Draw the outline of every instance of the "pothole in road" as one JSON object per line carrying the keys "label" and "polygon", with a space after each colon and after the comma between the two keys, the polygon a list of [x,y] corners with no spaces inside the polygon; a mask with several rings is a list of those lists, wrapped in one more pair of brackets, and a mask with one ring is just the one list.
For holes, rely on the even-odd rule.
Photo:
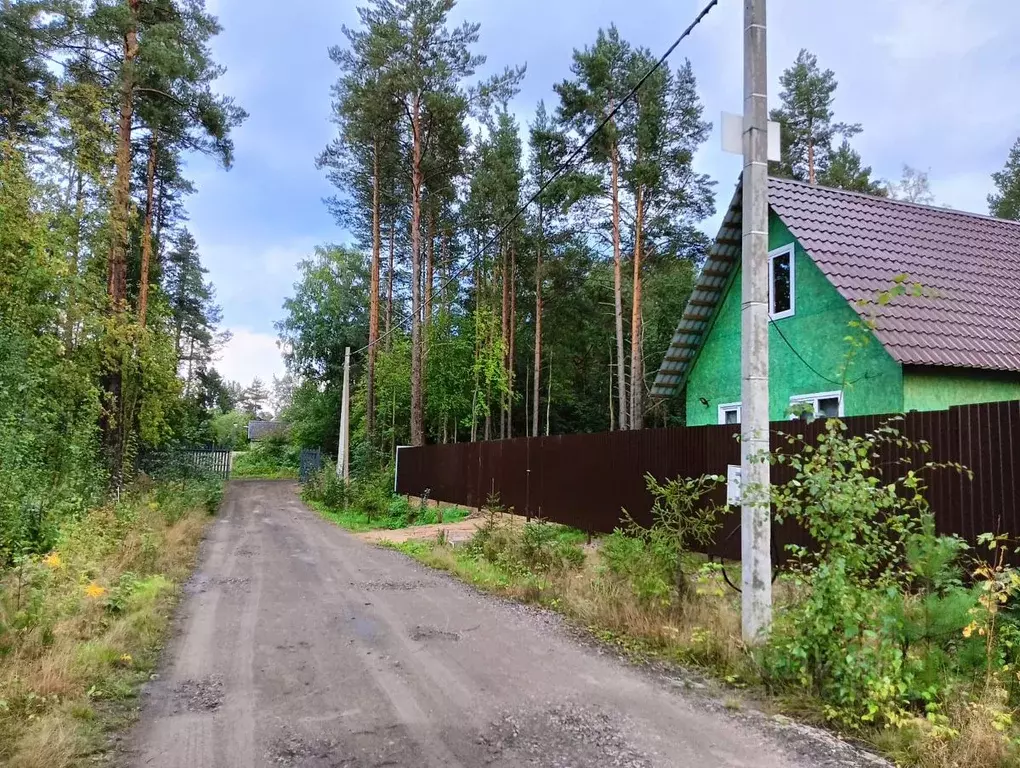
{"label": "pothole in road", "polygon": [[487,764],[494,766],[533,766],[537,768],[602,768],[607,765],[625,768],[650,768],[652,764],[648,758],[630,745],[624,733],[625,724],[602,711],[573,704],[563,704],[541,711],[522,711],[505,713],[478,742],[488,750]]}
{"label": "pothole in road", "polygon": [[400,725],[352,734],[343,740],[332,738],[304,738],[292,733],[277,738],[270,746],[267,757],[270,763],[289,768],[382,768],[386,766],[403,766],[418,765],[419,747],[406,734]]}
{"label": "pothole in road", "polygon": [[386,580],[379,580],[375,581],[350,582],[350,586],[363,591],[408,591],[420,589],[434,585],[435,582],[420,580],[406,580],[402,581]]}
{"label": "pothole in road", "polygon": [[225,591],[248,591],[251,579],[248,577],[221,577],[213,580],[213,583],[224,588]]}
{"label": "pothole in road", "polygon": [[173,693],[175,704],[175,712],[181,709],[191,712],[209,712],[217,710],[222,703],[223,691],[223,681],[219,675],[214,675],[196,680],[185,680],[175,687]]}
{"label": "pothole in road", "polygon": [[311,644],[306,641],[299,641],[295,643],[285,644],[279,644],[274,647],[278,650],[292,653],[302,651],[311,648]]}
{"label": "pothole in road", "polygon": [[410,634],[411,639],[417,641],[435,640],[458,641],[461,636],[457,633],[418,624]]}

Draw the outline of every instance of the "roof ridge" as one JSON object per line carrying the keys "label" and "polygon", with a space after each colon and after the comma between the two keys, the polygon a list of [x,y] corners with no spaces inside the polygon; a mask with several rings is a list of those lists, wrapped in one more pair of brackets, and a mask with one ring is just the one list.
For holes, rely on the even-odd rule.
{"label": "roof ridge", "polygon": [[969,217],[982,220],[998,222],[1015,227],[1020,228],[1020,221],[942,206],[924,204],[887,197],[883,197],[862,192],[829,187],[818,184],[813,185],[808,182],[769,175],[769,183],[775,182],[803,188],[807,191],[816,192],[820,191],[832,194],[864,199],[870,202],[925,210],[937,213]]}

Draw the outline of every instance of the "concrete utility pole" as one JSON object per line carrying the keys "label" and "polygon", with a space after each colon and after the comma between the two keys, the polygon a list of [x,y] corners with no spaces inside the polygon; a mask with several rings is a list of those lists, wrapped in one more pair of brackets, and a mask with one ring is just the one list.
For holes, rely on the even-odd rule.
{"label": "concrete utility pole", "polygon": [[337,463],[337,476],[344,480],[345,484],[349,482],[349,463],[350,399],[349,379],[350,371],[350,347],[347,346],[345,352],[340,428]]}
{"label": "concrete utility pole", "polygon": [[768,294],[769,290],[767,174],[768,138],[766,38],[766,0],[744,0],[744,104],[742,230],[741,432],[742,436],[741,495],[742,567],[742,632],[745,643],[758,643],[767,636],[771,622],[771,525],[769,499],[770,466],[763,458],[769,447],[769,395]]}

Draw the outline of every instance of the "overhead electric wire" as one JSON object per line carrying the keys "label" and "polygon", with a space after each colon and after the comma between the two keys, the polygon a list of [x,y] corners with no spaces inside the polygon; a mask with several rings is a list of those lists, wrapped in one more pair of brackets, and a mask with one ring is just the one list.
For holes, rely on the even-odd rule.
{"label": "overhead electric wire", "polygon": [[847,381],[844,377],[844,380],[840,381],[830,378],[813,367],[796,348],[783,333],[779,326],[774,320],[770,319],[769,322],[787,346],[800,361],[810,370],[822,379],[829,383],[839,386],[841,389],[846,386],[854,384],[871,376],[870,372],[866,372],[861,376],[853,380]]}
{"label": "overhead electric wire", "polygon": [[[687,38],[717,4],[720,0],[710,0],[681,34],[641,78],[621,101],[617,103],[599,124],[570,154],[528,200],[484,243],[471,255],[463,265],[457,268],[433,295],[440,294],[480,258],[491,245],[497,241],[513,223],[517,221],[557,178],[562,175],[593,140],[610,122],[624,105],[631,100],[644,84],[665,62],[682,41]],[[358,354],[368,349],[396,331],[401,323],[394,323],[389,330],[378,336],[376,340],[356,350],[353,354]],[[404,316],[403,321],[413,319],[409,316]],[[423,308],[427,311],[429,307],[427,302]]]}

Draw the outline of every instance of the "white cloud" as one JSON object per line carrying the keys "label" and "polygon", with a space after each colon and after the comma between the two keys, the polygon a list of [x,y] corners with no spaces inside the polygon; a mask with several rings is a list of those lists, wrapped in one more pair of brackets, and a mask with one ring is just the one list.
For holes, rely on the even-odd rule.
{"label": "white cloud", "polygon": [[271,384],[274,375],[281,377],[285,370],[282,355],[274,335],[256,332],[241,327],[228,329],[232,332],[232,339],[225,345],[215,366],[224,379],[237,381],[244,385],[250,384],[254,378],[259,377],[267,386]]}
{"label": "white cloud", "polygon": [[924,60],[962,57],[991,41],[1002,31],[998,13],[988,8],[986,3],[964,2],[957,0],[901,0],[895,7],[894,20],[885,31],[878,31],[874,36],[875,42],[887,47],[892,58],[904,60]]}
{"label": "white cloud", "polygon": [[270,331],[273,322],[281,317],[284,298],[293,295],[293,286],[299,276],[298,263],[312,255],[316,245],[325,241],[321,238],[297,237],[287,242],[256,244],[242,236],[224,241],[207,236],[203,228],[195,228],[203,260],[209,271],[209,277],[216,288],[217,301],[223,306],[225,324]]}

